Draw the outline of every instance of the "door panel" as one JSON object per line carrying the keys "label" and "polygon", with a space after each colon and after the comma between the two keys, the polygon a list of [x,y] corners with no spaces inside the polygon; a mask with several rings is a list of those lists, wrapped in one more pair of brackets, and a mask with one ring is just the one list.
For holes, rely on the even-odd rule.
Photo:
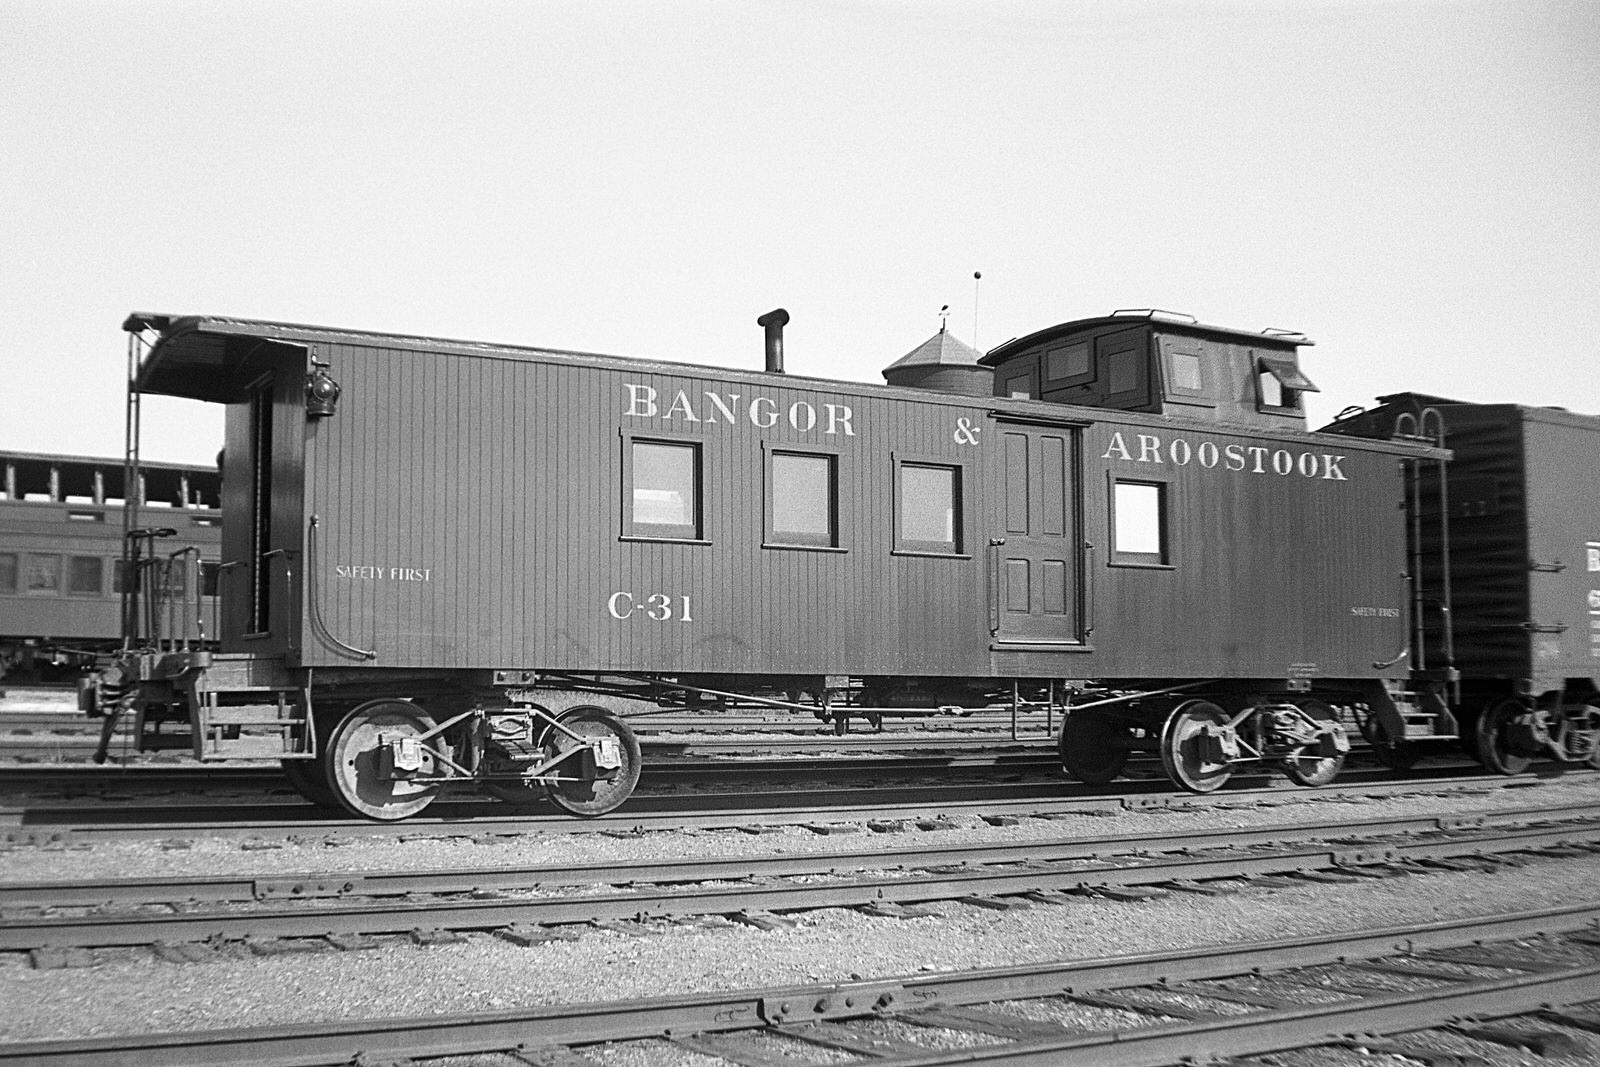
{"label": "door panel", "polygon": [[1080,537],[1075,431],[1060,428],[1007,425],[1001,429],[1002,446],[998,454],[1002,469],[996,481],[1004,487],[996,524],[1000,531],[991,541],[991,551],[996,553],[998,586],[994,592],[997,603],[996,640],[1080,645],[1083,640],[1078,592],[1082,550]]}

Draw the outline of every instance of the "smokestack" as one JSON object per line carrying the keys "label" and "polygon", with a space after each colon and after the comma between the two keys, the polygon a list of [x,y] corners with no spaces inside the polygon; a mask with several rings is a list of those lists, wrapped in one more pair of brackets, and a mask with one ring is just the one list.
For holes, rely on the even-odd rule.
{"label": "smokestack", "polygon": [[770,373],[783,373],[783,328],[790,320],[789,312],[779,307],[757,318],[757,324],[765,329],[765,370]]}

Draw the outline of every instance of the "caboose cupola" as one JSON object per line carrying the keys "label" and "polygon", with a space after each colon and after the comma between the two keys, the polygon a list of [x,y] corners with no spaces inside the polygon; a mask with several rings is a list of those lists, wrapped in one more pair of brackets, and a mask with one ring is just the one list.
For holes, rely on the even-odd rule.
{"label": "caboose cupola", "polygon": [[1300,333],[1273,330],[1258,332],[1201,324],[1191,316],[1144,308],[1065,323],[1002,344],[981,358],[980,363],[993,369],[996,396],[1034,398],[1076,405],[1179,415],[1238,425],[1305,429],[1301,393],[1318,389],[1299,369],[1297,348],[1314,343]]}

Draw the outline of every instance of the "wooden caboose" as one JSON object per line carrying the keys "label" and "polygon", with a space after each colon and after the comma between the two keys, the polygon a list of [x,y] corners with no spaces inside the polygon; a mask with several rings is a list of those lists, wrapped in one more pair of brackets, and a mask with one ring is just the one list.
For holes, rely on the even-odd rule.
{"label": "wooden caboose", "polygon": [[888,370],[889,386],[809,379],[768,369],[743,370],[222,318],[133,315],[125,328],[148,341],[134,389],[227,405],[221,653],[204,660],[153,647],[126,662],[115,696],[151,715],[188,715],[203,759],[272,753],[301,768],[304,789],[378,818],[410,814],[451,778],[468,775],[544,787],[582,815],[620,803],[637,772],[637,743],[597,696],[577,729],[542,698],[551,690],[799,704],[843,715],[885,707],[1039,699],[1068,710],[1062,751],[1069,770],[1091,779],[1113,776],[1130,750],[1155,749],[1186,788],[1213,789],[1237,766],[1267,761],[1310,783],[1332,777],[1346,744],[1331,704],[1360,702],[1399,736],[1422,720],[1403,693],[1408,620],[1402,467],[1428,447],[1306,432],[1299,335],[1239,331],[1143,312],[1072,322],[964,358],[943,332]]}

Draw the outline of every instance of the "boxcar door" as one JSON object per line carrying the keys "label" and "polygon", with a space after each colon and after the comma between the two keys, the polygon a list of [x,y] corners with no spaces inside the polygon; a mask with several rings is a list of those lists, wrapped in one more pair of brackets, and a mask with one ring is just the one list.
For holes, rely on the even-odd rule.
{"label": "boxcar door", "polygon": [[997,513],[990,541],[994,599],[991,616],[996,641],[1080,645],[1083,637],[1079,590],[1082,565],[1081,513],[1078,471],[1078,431],[1071,427],[999,421],[995,428],[999,435]]}

